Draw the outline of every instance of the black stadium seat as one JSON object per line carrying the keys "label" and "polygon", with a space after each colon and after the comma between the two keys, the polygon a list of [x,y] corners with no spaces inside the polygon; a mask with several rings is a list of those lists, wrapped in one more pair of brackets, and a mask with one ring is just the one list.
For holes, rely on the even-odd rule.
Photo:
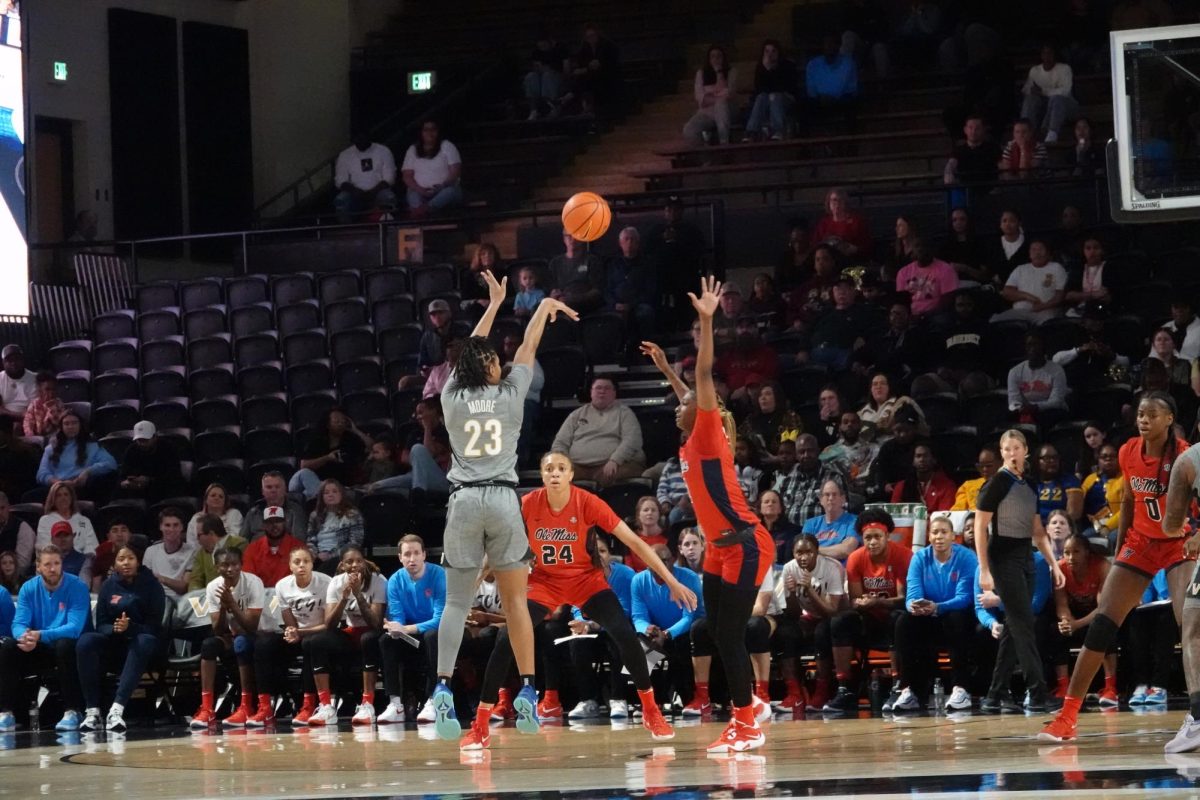
{"label": "black stadium seat", "polygon": [[[96,374],[118,369],[139,367],[139,340],[130,338],[111,339],[95,347],[92,351],[92,361],[91,368]],[[72,367],[73,369],[88,368],[89,367]]]}
{"label": "black stadium seat", "polygon": [[250,275],[237,278],[230,278],[225,281],[225,289],[226,301],[231,310],[271,300],[268,284],[264,275]]}
{"label": "black stadium seat", "polygon": [[216,278],[206,278],[182,284],[179,288],[179,304],[185,313],[191,311],[221,304],[225,302],[223,288],[220,280]]}

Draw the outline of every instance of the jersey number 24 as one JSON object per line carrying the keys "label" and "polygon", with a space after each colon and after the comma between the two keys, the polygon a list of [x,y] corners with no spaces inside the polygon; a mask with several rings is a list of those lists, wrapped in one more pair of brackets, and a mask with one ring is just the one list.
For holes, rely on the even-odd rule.
{"label": "jersey number 24", "polygon": [[[499,419],[489,419],[483,422],[475,419],[468,419],[464,426],[465,433],[470,437],[464,451],[465,456],[471,458],[478,458],[484,455],[495,456],[500,454],[502,443],[502,426]],[[480,448],[480,439],[486,437]]]}
{"label": "jersey number 24", "polygon": [[541,562],[545,565],[553,565],[559,563],[566,564],[570,564],[574,563],[573,549],[569,543],[557,548],[553,544],[541,545]]}

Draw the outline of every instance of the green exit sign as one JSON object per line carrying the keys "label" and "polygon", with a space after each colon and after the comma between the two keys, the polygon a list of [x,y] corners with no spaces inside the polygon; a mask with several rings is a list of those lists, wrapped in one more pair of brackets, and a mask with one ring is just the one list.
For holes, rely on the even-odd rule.
{"label": "green exit sign", "polygon": [[436,73],[431,72],[414,72],[408,73],[409,82],[408,80],[410,94],[424,93],[431,91],[434,87],[436,80]]}
{"label": "green exit sign", "polygon": [[68,78],[68,66],[66,62],[61,61],[53,62],[53,80],[60,82],[66,82]]}

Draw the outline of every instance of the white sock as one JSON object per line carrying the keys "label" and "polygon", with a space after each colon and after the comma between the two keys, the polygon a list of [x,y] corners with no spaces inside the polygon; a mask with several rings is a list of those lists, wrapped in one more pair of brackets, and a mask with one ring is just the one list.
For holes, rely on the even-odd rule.
{"label": "white sock", "polygon": [[99,717],[100,713],[100,708],[88,708],[85,712],[85,716],[94,714]]}
{"label": "white sock", "polygon": [[110,708],[109,714],[123,715],[124,705],[114,702]]}
{"label": "white sock", "polygon": [[401,697],[397,696],[391,696],[389,699],[390,705],[394,708],[398,710],[403,710],[403,702]]}

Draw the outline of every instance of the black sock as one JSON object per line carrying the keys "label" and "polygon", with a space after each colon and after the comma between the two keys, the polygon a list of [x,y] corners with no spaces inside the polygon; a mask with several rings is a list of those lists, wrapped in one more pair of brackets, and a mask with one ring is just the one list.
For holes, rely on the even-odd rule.
{"label": "black sock", "polygon": [[1200,720],[1200,692],[1194,692],[1189,694],[1190,707],[1192,716],[1194,720]]}
{"label": "black sock", "polygon": [[520,677],[522,688],[527,686],[533,688],[535,683],[535,675],[521,675]]}

